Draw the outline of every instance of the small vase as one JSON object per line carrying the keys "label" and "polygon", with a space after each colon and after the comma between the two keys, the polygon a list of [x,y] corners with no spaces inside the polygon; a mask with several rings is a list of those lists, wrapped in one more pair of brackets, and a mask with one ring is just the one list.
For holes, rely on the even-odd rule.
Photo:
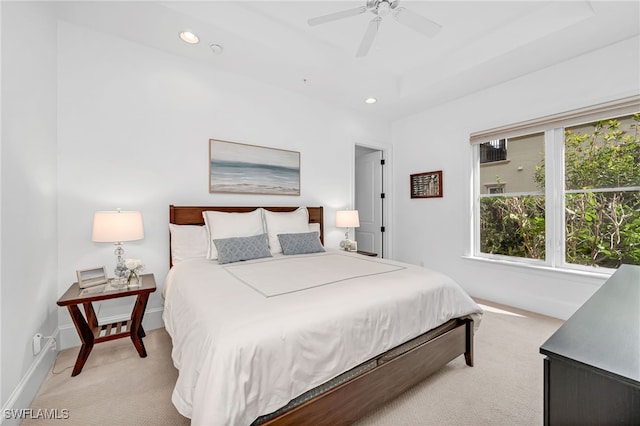
{"label": "small vase", "polygon": [[131,271],[128,278],[127,283],[128,287],[139,287],[141,284],[141,280],[139,276],[136,271]]}

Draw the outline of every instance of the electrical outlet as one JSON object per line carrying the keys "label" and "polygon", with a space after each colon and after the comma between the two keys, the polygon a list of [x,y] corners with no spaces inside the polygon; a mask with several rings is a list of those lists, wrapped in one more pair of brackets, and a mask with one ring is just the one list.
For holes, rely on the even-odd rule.
{"label": "electrical outlet", "polygon": [[36,333],[33,337],[33,354],[36,355],[41,351],[42,347],[42,341],[43,335],[40,333]]}

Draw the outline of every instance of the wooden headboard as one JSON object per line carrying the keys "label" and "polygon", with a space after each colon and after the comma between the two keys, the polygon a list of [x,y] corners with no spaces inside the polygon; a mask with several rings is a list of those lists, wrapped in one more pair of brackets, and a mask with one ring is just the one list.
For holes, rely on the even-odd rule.
{"label": "wooden headboard", "polygon": [[[204,221],[202,213],[204,211],[235,212],[250,212],[260,207],[254,206],[231,207],[229,206],[181,206],[169,205],[169,222],[174,224],[183,225],[204,225]],[[309,223],[318,223],[320,226],[320,239],[324,245],[324,234],[323,207],[319,207],[307,207],[309,215]],[[267,210],[275,212],[290,212],[296,210],[299,206],[277,206],[275,207],[261,207]]]}

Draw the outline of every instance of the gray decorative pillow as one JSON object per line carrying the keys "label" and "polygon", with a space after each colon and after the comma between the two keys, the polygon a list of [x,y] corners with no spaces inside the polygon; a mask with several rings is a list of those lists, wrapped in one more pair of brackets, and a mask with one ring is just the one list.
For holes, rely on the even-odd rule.
{"label": "gray decorative pillow", "polygon": [[278,234],[279,241],[285,255],[303,254],[321,252],[325,251],[320,241],[318,232],[310,232],[306,233],[300,233]]}
{"label": "gray decorative pillow", "polygon": [[266,233],[247,237],[236,237],[220,239],[214,239],[213,241],[218,252],[218,263],[223,264],[240,261],[268,257],[272,257],[268,245],[268,238]]}

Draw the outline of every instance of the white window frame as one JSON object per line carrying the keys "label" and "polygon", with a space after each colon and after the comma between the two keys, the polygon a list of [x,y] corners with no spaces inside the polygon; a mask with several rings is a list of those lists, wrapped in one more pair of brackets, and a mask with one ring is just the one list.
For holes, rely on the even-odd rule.
{"label": "white window frame", "polygon": [[[566,242],[565,237],[564,139],[564,129],[574,125],[632,114],[640,110],[640,95],[624,99],[512,125],[470,134],[472,146],[472,224],[471,228],[472,254],[473,258],[503,261],[509,263],[571,271],[580,271],[590,273],[614,273],[614,269],[567,263],[565,257]],[[480,249],[480,197],[483,184],[480,180],[480,143],[496,139],[502,139],[536,133],[544,130],[545,156],[545,248],[545,260],[486,253],[482,253]],[[640,190],[640,188],[625,188],[630,189]]]}

